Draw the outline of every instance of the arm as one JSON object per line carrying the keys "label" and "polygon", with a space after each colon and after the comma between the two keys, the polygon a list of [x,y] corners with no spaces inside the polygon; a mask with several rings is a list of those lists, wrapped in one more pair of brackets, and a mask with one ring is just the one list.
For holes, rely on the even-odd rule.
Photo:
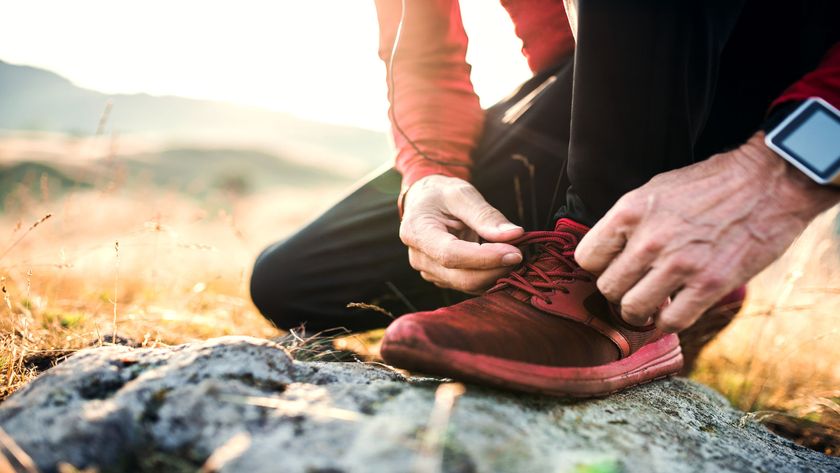
{"label": "arm", "polygon": [[[643,186],[625,195],[585,237],[576,250],[576,258],[582,267],[599,275],[597,285],[607,298],[621,305],[622,316],[630,323],[644,323],[667,297],[676,293],[672,302],[659,313],[656,322],[662,328],[676,332],[689,327],[715,302],[750,279],[781,255],[815,216],[840,202],[840,189],[816,184],[764,145],[763,133],[759,132],[739,148],[712,157],[705,161],[656,176]],[[835,45],[817,70],[803,77],[773,103],[777,106],[817,95],[836,105],[840,102],[840,45]]]}
{"label": "arm", "polygon": [[[403,176],[401,198],[407,188],[422,177],[437,174],[469,180],[471,161],[470,157],[482,129],[484,116],[470,79],[470,67],[466,62],[467,37],[461,21],[458,0],[406,0],[407,10],[393,67],[394,77],[388,76],[389,98],[393,98],[390,115],[422,151],[437,161],[459,163],[455,165],[443,165],[422,157],[392,125],[392,132],[397,149],[396,168]],[[376,0],[380,31],[379,55],[386,65],[390,64],[393,46],[402,10],[400,0]]]}
{"label": "arm", "polygon": [[[469,184],[471,155],[483,126],[483,112],[470,81],[470,68],[465,59],[467,38],[462,24],[457,0],[405,0],[407,10],[397,51],[388,78],[393,135],[397,149],[396,168],[403,175],[402,188],[398,203],[402,217],[400,239],[408,248],[409,263],[427,280],[439,286],[467,292],[479,292],[523,259],[518,248],[502,243],[520,235],[523,230],[510,222],[497,210],[488,204],[476,189]],[[400,0],[376,0],[380,29],[379,56],[389,65],[402,9]],[[429,159],[418,153],[397,128],[397,122],[405,133]],[[480,244],[479,237],[489,242]]]}

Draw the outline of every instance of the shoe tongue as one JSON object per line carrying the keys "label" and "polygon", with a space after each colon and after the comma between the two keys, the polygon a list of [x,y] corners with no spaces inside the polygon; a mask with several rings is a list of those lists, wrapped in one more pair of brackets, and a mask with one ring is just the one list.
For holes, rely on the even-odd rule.
{"label": "shoe tongue", "polygon": [[557,245],[552,245],[555,252],[566,253],[568,262],[557,258],[543,248],[537,256],[536,259],[531,261],[533,265],[544,271],[553,271],[559,269],[566,271],[573,271],[578,268],[572,256],[568,253],[573,249],[589,228],[570,219],[565,218],[559,220],[555,227],[555,232],[560,232],[573,235],[575,241],[572,245],[572,248],[562,248]]}
{"label": "shoe tongue", "polygon": [[555,232],[560,232],[571,233],[576,237],[578,241],[590,230],[590,228],[569,218],[560,218],[556,223],[555,228]]}
{"label": "shoe tongue", "polygon": [[[532,264],[544,271],[552,271],[558,269],[568,270],[572,269],[566,263],[555,257],[546,251],[542,251],[536,258],[537,259],[531,261]],[[555,251],[560,252],[563,250],[555,246]]]}
{"label": "shoe tongue", "polygon": [[[555,225],[555,232],[560,232],[572,235],[575,241],[572,247],[576,247],[577,244],[589,230],[588,227],[568,218],[560,218]],[[545,271],[553,270],[558,268],[569,269],[575,269],[567,267],[567,265],[551,255],[547,253],[543,253],[534,263],[536,266]],[[555,250],[560,251],[555,245]],[[570,255],[569,259],[572,259]]]}

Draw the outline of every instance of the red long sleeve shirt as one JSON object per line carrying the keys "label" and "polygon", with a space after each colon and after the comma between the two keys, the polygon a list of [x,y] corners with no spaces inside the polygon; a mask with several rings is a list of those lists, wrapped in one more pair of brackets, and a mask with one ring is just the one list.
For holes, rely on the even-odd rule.
{"label": "red long sleeve shirt", "polygon": [[[422,157],[392,125],[392,131],[397,149],[396,168],[403,176],[402,185],[403,192],[418,179],[433,174],[441,174],[470,180],[471,155],[481,134],[484,115],[470,80],[470,67],[466,61],[467,38],[461,19],[458,0],[424,0],[410,2],[409,21],[404,22],[397,54],[394,61],[393,91],[389,89],[389,97],[393,98],[390,112],[404,131],[433,161]],[[513,21],[516,33],[523,43],[522,50],[532,71],[537,72],[552,65],[574,50],[574,40],[562,0],[500,0]],[[819,67],[792,85],[770,106],[818,95],[840,109],[840,43],[829,50]],[[386,64],[390,62],[393,45],[401,14],[401,0],[376,0],[380,31],[379,55]],[[441,164],[435,161],[458,164]]]}

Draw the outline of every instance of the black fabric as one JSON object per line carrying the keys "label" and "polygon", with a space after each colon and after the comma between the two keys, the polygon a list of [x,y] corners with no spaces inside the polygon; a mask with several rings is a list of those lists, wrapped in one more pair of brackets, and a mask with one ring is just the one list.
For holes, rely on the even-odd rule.
{"label": "black fabric", "polygon": [[[541,73],[489,110],[482,138],[474,154],[473,182],[489,202],[527,230],[551,228],[553,217],[568,216],[592,226],[621,196],[662,172],[679,168],[738,145],[762,126],[768,106],[788,85],[816,66],[822,55],[837,38],[840,2],[829,0],[792,2],[776,0],[752,1],[721,0],[674,2],[655,0],[579,0],[578,44],[574,58]],[[407,251],[398,238],[399,222],[396,205],[400,184],[400,175],[393,168],[357,188],[339,203],[290,238],[270,246],[257,259],[251,279],[252,299],[261,312],[282,329],[305,325],[309,332],[341,327],[360,331],[387,325],[391,318],[377,311],[346,307],[349,302],[376,304],[395,315],[452,304],[469,296],[440,289],[424,281],[408,264]],[[542,86],[540,94],[530,94]]]}
{"label": "black fabric", "polygon": [[574,68],[573,103],[568,168],[571,184],[567,197],[568,206],[560,213],[592,226],[625,193],[643,184],[656,174],[685,166],[739,145],[761,128],[771,102],[803,75],[816,67],[824,54],[840,37],[840,3],[835,0],[770,0],[745,2],[741,0],[694,0],[674,2],[655,0],[579,0],[579,26]]}

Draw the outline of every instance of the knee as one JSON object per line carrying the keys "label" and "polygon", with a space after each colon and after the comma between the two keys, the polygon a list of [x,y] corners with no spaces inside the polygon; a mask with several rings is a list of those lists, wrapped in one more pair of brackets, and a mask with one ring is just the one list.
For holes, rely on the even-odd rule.
{"label": "knee", "polygon": [[250,293],[252,301],[262,315],[268,319],[279,328],[286,330],[299,327],[307,321],[300,308],[295,306],[295,301],[300,301],[300,294],[296,294],[295,282],[296,278],[293,269],[299,264],[294,252],[285,241],[268,246],[257,258],[252,271],[250,282]]}

